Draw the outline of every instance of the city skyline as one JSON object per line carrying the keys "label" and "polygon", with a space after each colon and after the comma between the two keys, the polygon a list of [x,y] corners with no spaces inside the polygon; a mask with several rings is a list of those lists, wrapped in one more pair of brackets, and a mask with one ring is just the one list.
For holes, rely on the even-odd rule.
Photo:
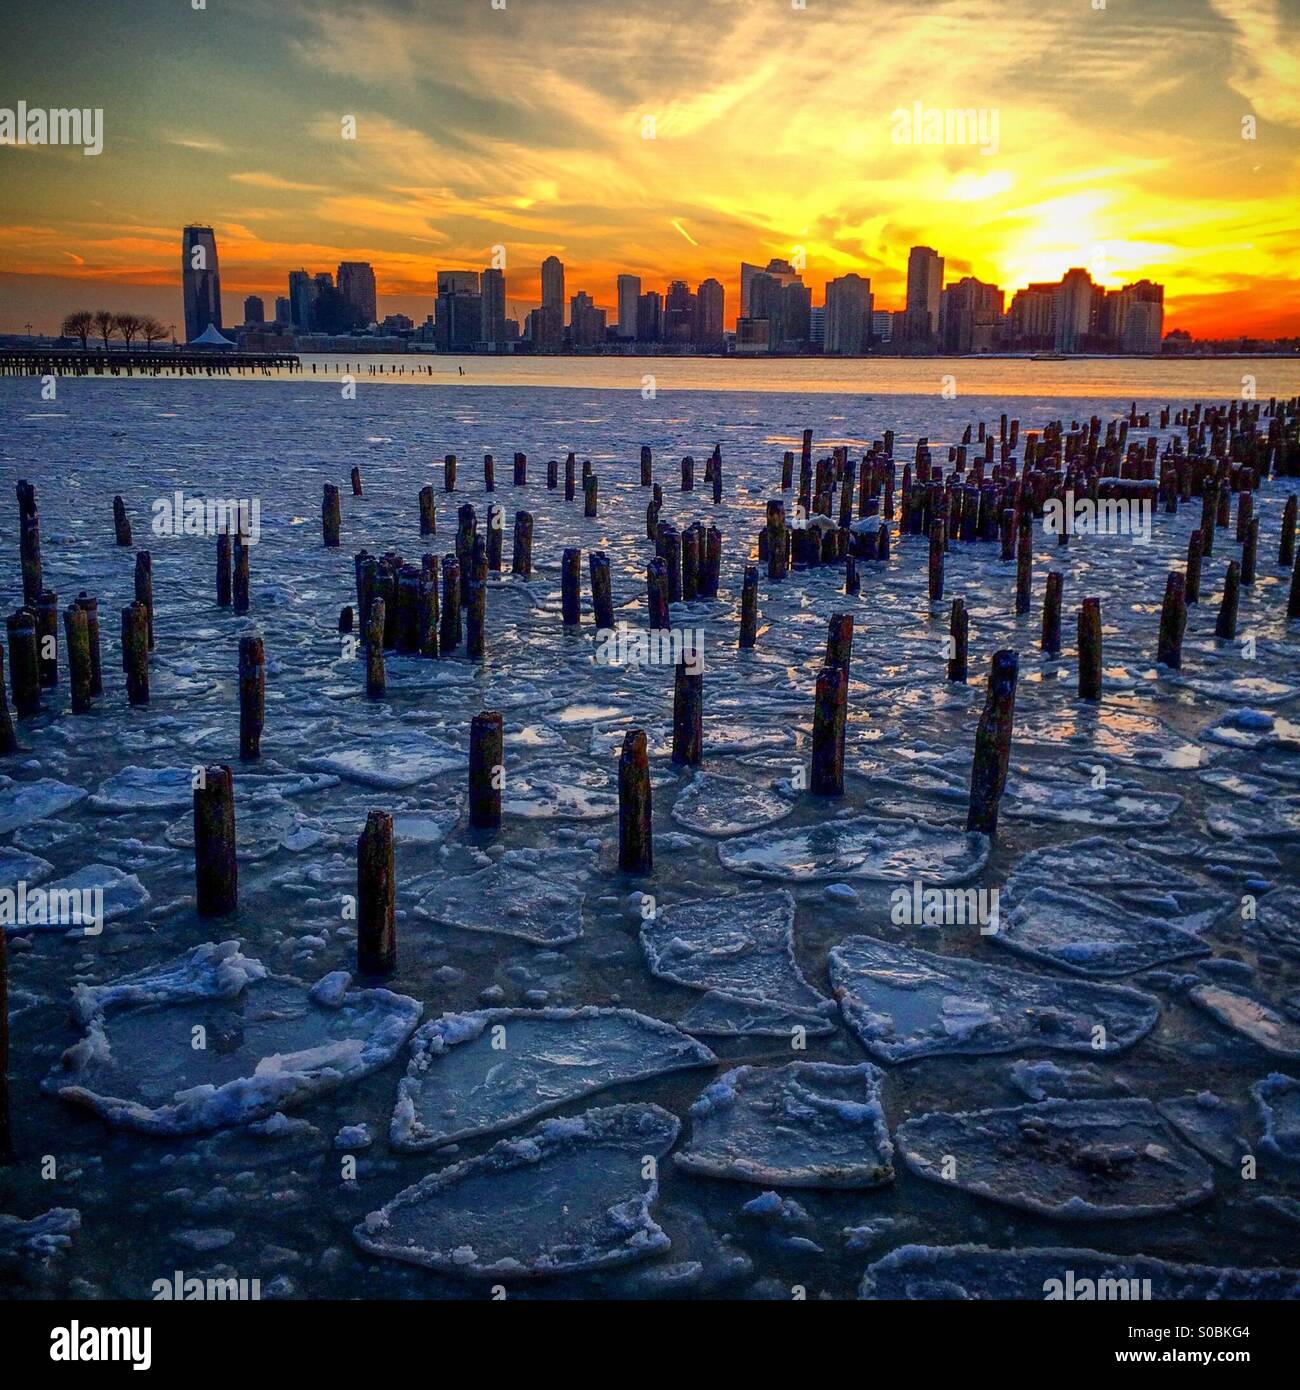
{"label": "city skyline", "polygon": [[[8,209],[0,218],[0,329],[49,328],[82,303],[138,308],[179,323],[174,230],[186,220],[215,227],[227,295],[280,296],[285,267],[370,262],[388,311],[424,316],[442,266],[487,266],[503,246],[511,317],[541,301],[540,263],[554,254],[614,322],[621,273],[652,285],[720,279],[731,329],[741,305],[736,266],[802,253],[815,286],[854,272],[871,279],[878,303],[902,303],[909,246],[938,247],[954,280],[970,274],[1012,292],[1080,265],[1111,288],[1149,278],[1166,285],[1167,326],[1203,336],[1300,332],[1297,50],[1277,0],[1156,0],[1138,17],[1085,4],[1010,5],[998,27],[966,0],[935,4],[739,4],[566,4],[562,26],[548,5],[464,6],[456,14],[379,0],[335,12],[290,2],[273,12],[238,1],[169,13],[129,2],[108,13],[75,0],[49,15],[18,14],[0,66],[2,99],[103,108],[102,150],[3,147]],[[89,29],[111,39],[122,63],[108,73],[77,38]],[[978,116],[965,134],[945,115]],[[203,83],[194,83],[193,53],[203,52]]]}

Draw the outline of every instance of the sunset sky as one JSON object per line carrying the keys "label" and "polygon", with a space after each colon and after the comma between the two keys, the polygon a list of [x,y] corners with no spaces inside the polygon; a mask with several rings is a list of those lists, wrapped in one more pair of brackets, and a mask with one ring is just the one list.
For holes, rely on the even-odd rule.
{"label": "sunset sky", "polygon": [[[601,0],[326,0],[68,0],[8,9],[0,55],[0,105],[103,107],[105,149],[98,158],[65,148],[0,148],[0,331],[52,330],[72,307],[134,308],[180,322],[180,231],[186,221],[210,222],[217,231],[226,323],[240,322],[244,294],[283,295],[289,269],[333,270],[341,259],[372,261],[383,313],[429,314],[437,269],[482,267],[502,244],[512,313],[538,301],[540,260],[554,252],[567,264],[567,294],[584,288],[613,311],[618,272],[641,274],[644,290],[714,275],[726,285],[728,325],[738,310],[738,264],[803,251],[816,304],[826,280],[853,269],[871,278],[877,307],[899,307],[909,245],[930,244],[946,257],[949,281],[969,273],[1012,290],[1083,264],[1111,288],[1147,276],[1166,284],[1167,325],[1202,334],[1300,334],[1300,0],[928,0]],[[983,107],[997,112],[999,149],[895,143],[894,111]],[[1244,116],[1256,117],[1257,139],[1242,139]],[[341,138],[345,115],[356,117],[356,140]]]}

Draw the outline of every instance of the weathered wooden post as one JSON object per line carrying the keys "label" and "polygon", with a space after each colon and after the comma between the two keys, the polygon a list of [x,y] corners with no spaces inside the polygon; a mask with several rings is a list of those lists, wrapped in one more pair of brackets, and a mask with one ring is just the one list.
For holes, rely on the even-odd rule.
{"label": "weathered wooden post", "polygon": [[586,478],[584,485],[584,517],[593,518],[597,517],[598,491],[598,477],[593,473]]}
{"label": "weathered wooden post", "polygon": [[353,466],[350,476],[351,480],[352,493],[354,497],[362,497],[363,495],[361,472],[358,466]]}
{"label": "weathered wooden post", "polygon": [[1182,644],[1186,623],[1185,576],[1182,572],[1171,571],[1168,575],[1159,631],[1157,661],[1172,669],[1180,669]]}
{"label": "weathered wooden post", "polygon": [[789,572],[789,550],[787,536],[784,501],[780,499],[770,499],[767,504],[768,562],[768,580],[784,580]]}
{"label": "weathered wooden post", "polygon": [[533,519],[531,513],[524,511],[517,511],[515,517],[513,544],[512,573],[520,575],[526,580],[531,577],[531,557],[533,530]]}
{"label": "weathered wooden post", "polygon": [[646,513],[646,531],[647,539],[656,540],[657,532],[659,522],[660,504],[653,499],[647,504]]}
{"label": "weathered wooden post", "polygon": [[758,612],[758,572],[756,566],[746,566],[744,573],[741,601],[738,647],[742,649],[752,649],[756,644]]}
{"label": "weathered wooden post", "polygon": [[440,619],[438,562],[434,555],[426,555],[422,562],[418,596],[418,614],[419,654],[424,657],[434,658],[439,655],[439,625]]}
{"label": "weathered wooden post", "polygon": [[843,795],[843,780],[848,674],[845,666],[824,666],[819,674],[816,683],[811,751],[810,791],[815,795],[838,796]]}
{"label": "weathered wooden post", "polygon": [[130,547],[132,543],[132,534],[130,518],[127,512],[124,499],[118,494],[113,501],[113,512],[116,544],[120,547]]}
{"label": "weathered wooden post", "polygon": [[43,589],[40,532],[39,520],[34,486],[25,480],[19,480],[16,486],[19,515],[20,560],[23,588],[24,604],[29,607],[35,604]]}
{"label": "weathered wooden post", "polygon": [[455,554],[445,554],[442,560],[442,578],[443,582],[439,646],[441,656],[449,656],[460,644],[462,636],[461,611],[461,571]]}
{"label": "weathered wooden post", "polygon": [[1017,573],[1016,590],[1016,614],[1021,615],[1029,612],[1031,608],[1032,590],[1032,511],[1027,508],[1020,515],[1016,554]]}
{"label": "weathered wooden post", "polygon": [[681,461],[681,492],[692,491],[694,487],[694,460],[692,456],[684,456]]}
{"label": "weathered wooden post", "polygon": [[1240,576],[1240,567],[1237,561],[1230,561],[1227,567],[1221,604],[1216,624],[1216,637],[1223,640],[1235,639],[1238,617]]}
{"label": "weathered wooden post", "polygon": [[694,671],[684,660],[677,663],[675,668],[672,760],[676,764],[697,765],[701,761],[702,749],[703,670],[697,654]]}
{"label": "weathered wooden post", "polygon": [[395,969],[397,956],[395,920],[395,871],[392,817],[388,812],[373,810],[368,812],[366,824],[357,841],[357,972],[364,976],[377,977],[389,974]]}
{"label": "weathered wooden post", "polygon": [[513,482],[516,487],[526,486],[527,480],[527,461],[526,454],[522,452],[515,452],[513,459]]}
{"label": "weathered wooden post", "polygon": [[263,638],[254,634],[241,637],[239,646],[240,756],[242,760],[257,760],[260,756],[260,741],[265,721],[265,663]]}
{"label": "weathered wooden post", "polygon": [[149,702],[148,637],[147,609],[138,599],[122,608],[122,656],[129,704],[144,705]]}
{"label": "weathered wooden post", "polygon": [[942,517],[937,517],[931,522],[929,540],[928,567],[928,589],[930,603],[942,601],[944,589],[944,561],[946,537],[946,527]]}
{"label": "weathered wooden post", "polygon": [[420,520],[420,536],[426,536],[436,535],[436,512],[435,491],[432,484],[426,484],[420,489],[418,497]]}
{"label": "weathered wooden post", "polygon": [[670,603],[679,603],[683,600],[681,554],[681,543],[677,528],[670,523],[661,523],[657,540],[657,548],[667,567],[668,593]]}
{"label": "weathered wooden post", "polygon": [[64,611],[65,638],[67,650],[71,699],[71,708],[74,713],[84,713],[92,706],[92,678],[90,640],[87,612],[74,601]]}
{"label": "weathered wooden post", "polygon": [[612,595],[611,571],[609,557],[605,551],[594,551],[589,553],[589,568],[594,622],[598,630],[612,629],[614,625]]}
{"label": "weathered wooden post", "polygon": [[1243,541],[1241,567],[1241,585],[1253,585],[1256,579],[1259,525],[1259,517],[1253,516],[1247,523]]}
{"label": "weathered wooden post", "polygon": [[1048,571],[1044,602],[1041,641],[1041,650],[1051,656],[1058,656],[1061,650],[1061,613],[1063,589],[1063,573],[1059,571]]}
{"label": "weathered wooden post", "polygon": [[715,525],[710,524],[709,528],[701,530],[701,564],[699,586],[699,596],[705,598],[716,598],[719,592],[722,546],[721,534]]}
{"label": "weathered wooden post", "polygon": [[[4,660],[3,647],[0,647],[0,755],[8,755],[20,750],[10,710],[4,682]],[[0,937],[4,930],[0,927]]]}
{"label": "weathered wooden post", "polygon": [[986,701],[976,733],[971,779],[967,830],[981,832],[990,836],[996,832],[1000,799],[1005,786],[1010,753],[1018,672],[1018,654],[1011,649],[995,652],[989,674]]}
{"label": "weathered wooden post", "polygon": [[1202,482],[1202,510],[1199,528],[1202,537],[1203,555],[1208,556],[1212,554],[1214,534],[1218,509],[1219,484],[1207,478]]}
{"label": "weathered wooden post", "polygon": [[847,673],[850,669],[854,628],[854,616],[850,613],[835,613],[829,619],[826,653],[824,666],[841,669]]}
{"label": "weathered wooden post", "polygon": [[420,643],[419,620],[419,591],[422,574],[420,567],[405,563],[398,572],[397,597],[398,619],[396,637],[396,651],[401,654],[413,654],[419,651]]}
{"label": "weathered wooden post", "polygon": [[493,502],[488,506],[486,533],[486,559],[488,571],[500,573],[502,569],[503,532],[504,516],[503,509]]}
{"label": "weathered wooden post", "polygon": [[485,453],[483,461],[484,483],[485,492],[490,493],[495,491],[495,475],[494,456],[490,453]]}
{"label": "weathered wooden post", "polygon": [[384,654],[384,636],[386,620],[386,601],[377,597],[371,600],[366,619],[365,630],[367,673],[367,696],[372,699],[382,699],[386,690],[386,678]]}
{"label": "weathered wooden post", "polygon": [[1102,633],[1100,599],[1096,597],[1085,597],[1078,615],[1078,695],[1081,700],[1095,701],[1101,700],[1102,682]]}
{"label": "weathered wooden post", "polygon": [[1287,617],[1288,622],[1300,617],[1300,558],[1293,565],[1291,581],[1288,598]]}
{"label": "weathered wooden post", "polygon": [[209,765],[203,769],[193,793],[196,887],[196,908],[199,916],[210,917],[226,915],[236,910],[238,883],[233,775],[229,765]]}
{"label": "weathered wooden post", "polygon": [[487,568],[485,540],[481,536],[476,538],[470,560],[470,567],[466,584],[467,596],[465,636],[467,657],[472,660],[482,661],[486,653],[486,576]]}
{"label": "weathered wooden post", "polygon": [[1185,571],[1185,600],[1187,604],[1199,604],[1199,594],[1203,553],[1201,533],[1194,529],[1189,538]]}
{"label": "weathered wooden post", "polygon": [[230,607],[232,602],[232,580],[231,535],[227,530],[217,534],[217,564],[216,583],[217,603],[219,607]]}
{"label": "weathered wooden post", "polygon": [[691,525],[683,530],[680,537],[681,551],[681,570],[682,600],[686,602],[694,602],[699,595],[700,551],[701,531],[697,525]]}
{"label": "weathered wooden post", "polygon": [[565,466],[565,484],[564,489],[566,502],[574,500],[576,489],[576,461],[574,453],[570,452],[566,457]]}
{"label": "weathered wooden post", "polygon": [[503,715],[496,711],[480,711],[473,716],[470,729],[469,772],[469,824],[476,829],[496,830],[501,824],[501,794],[503,779]]}
{"label": "weathered wooden post", "polygon": [[10,1104],[8,974],[6,933],[0,928],[0,1165],[8,1165],[14,1158]]}
{"label": "weathered wooden post", "polygon": [[644,445],[640,446],[640,484],[643,488],[652,486],[652,454],[649,446]]}
{"label": "weathered wooden post", "polygon": [[968,653],[969,617],[963,598],[953,598],[950,613],[949,647],[950,653],[947,664],[947,678],[950,682],[965,683],[968,675]]}
{"label": "weathered wooden post", "polygon": [[1236,525],[1236,541],[1241,544],[1246,538],[1246,533],[1253,515],[1253,494],[1248,491],[1243,491],[1238,494],[1237,520]]}
{"label": "weathered wooden post", "polygon": [[856,596],[860,594],[861,584],[856,558],[851,554],[846,556],[845,563],[845,578],[844,591],[847,596]]}
{"label": "weathered wooden post", "polygon": [[341,506],[339,489],[335,484],[325,483],[323,487],[322,518],[323,548],[337,548],[340,543],[341,519]]}
{"label": "weathered wooden post", "polygon": [[548,490],[555,490],[558,486],[558,460],[552,458],[547,461],[547,476],[546,485]]}
{"label": "weathered wooden post", "polygon": [[455,492],[457,468],[457,457],[453,452],[444,456],[444,490],[448,493]]}
{"label": "weathered wooden post", "polygon": [[[233,611],[237,614],[246,614],[250,607],[250,592],[249,547],[240,531],[236,531],[233,538]],[[151,622],[150,626],[152,647],[152,601],[150,605]]]}
{"label": "weathered wooden post", "polygon": [[[465,503],[458,510],[458,521],[455,545],[455,555],[464,581],[468,581],[470,571],[471,557],[477,533],[477,514],[472,504]],[[467,583],[462,585],[461,600],[464,607],[468,602]]]}
{"label": "weathered wooden post", "polygon": [[581,620],[580,571],[581,550],[570,546],[563,551],[561,566],[562,618],[565,627],[577,627]]}
{"label": "weathered wooden post", "polygon": [[1297,509],[1298,501],[1297,494],[1293,493],[1288,496],[1284,508],[1278,554],[1278,565],[1291,569],[1294,563],[1296,551],[1295,543],[1297,523]]}
{"label": "weathered wooden post", "polygon": [[354,629],[354,609],[352,605],[346,605],[340,609],[338,624],[339,635],[351,634]]}
{"label": "weathered wooden post", "polygon": [[36,628],[39,657],[39,676],[41,688],[49,689],[58,685],[58,596],[56,592],[44,591],[38,597],[35,608]]}
{"label": "weathered wooden post", "polygon": [[667,630],[671,627],[668,592],[667,566],[662,557],[657,556],[648,563],[647,574],[648,626],[651,631]]}
{"label": "weathered wooden post", "polygon": [[629,729],[625,735],[620,757],[618,773],[620,846],[619,867],[622,872],[637,874],[651,873],[653,866],[652,827],[652,796],[646,735],[643,729]]}
{"label": "weathered wooden post", "polygon": [[19,719],[33,716],[39,712],[41,704],[40,689],[40,664],[35,613],[29,608],[19,608],[5,620],[9,645],[11,685],[16,713]]}

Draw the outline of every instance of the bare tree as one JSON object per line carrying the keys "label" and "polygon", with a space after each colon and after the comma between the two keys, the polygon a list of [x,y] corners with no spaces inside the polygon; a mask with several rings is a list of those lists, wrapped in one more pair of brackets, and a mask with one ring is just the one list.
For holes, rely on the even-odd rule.
{"label": "bare tree", "polygon": [[141,319],[139,331],[146,343],[146,348],[151,349],[154,342],[164,340],[168,334],[168,329],[160,323],[156,317],[146,315]]}
{"label": "bare tree", "polygon": [[108,310],[102,309],[95,312],[93,316],[94,331],[101,336],[105,352],[109,347],[109,339],[117,333],[117,316]]}
{"label": "bare tree", "polygon": [[114,315],[115,325],[129,352],[133,340],[141,334],[144,320],[139,315],[129,312]]}
{"label": "bare tree", "polygon": [[80,310],[67,315],[63,321],[61,329],[62,336],[75,337],[81,340],[83,351],[88,351],[88,339],[95,326],[95,318],[93,312],[86,310]]}

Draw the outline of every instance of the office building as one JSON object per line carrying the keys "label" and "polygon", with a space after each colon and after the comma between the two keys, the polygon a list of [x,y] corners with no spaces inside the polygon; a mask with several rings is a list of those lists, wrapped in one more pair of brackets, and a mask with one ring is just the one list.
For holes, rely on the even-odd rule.
{"label": "office building", "polygon": [[718,350],[724,342],[725,297],[724,286],[715,278],[710,277],[701,282],[696,293],[696,341],[699,346],[712,350]]}
{"label": "office building", "polygon": [[496,347],[506,342],[506,290],[503,270],[488,267],[480,275],[481,321],[481,341],[490,347]]}
{"label": "office building", "polygon": [[853,272],[830,281],[826,287],[824,349],[827,354],[844,355],[858,355],[865,351],[870,341],[872,314],[872,298],[869,280]]}
{"label": "office building", "polygon": [[638,302],[641,294],[641,277],[628,274],[620,274],[617,279],[617,309],[618,315],[617,332],[618,338],[631,340],[637,337]]}
{"label": "office building", "polygon": [[928,340],[938,336],[944,261],[931,247],[912,247],[909,253],[906,301],[908,336],[916,340]]}
{"label": "office building", "polygon": [[248,295],[244,301],[244,316],[243,320],[245,325],[260,325],[265,323],[265,308],[263,299],[256,295]]}
{"label": "office building", "polygon": [[192,225],[184,227],[182,251],[182,284],[186,342],[199,338],[210,326],[222,330],[222,318],[219,267],[214,230],[209,226]]}
{"label": "office building", "polygon": [[375,276],[372,266],[366,262],[341,262],[337,269],[337,287],[346,302],[354,311],[354,317],[361,326],[370,326],[378,322]]}

